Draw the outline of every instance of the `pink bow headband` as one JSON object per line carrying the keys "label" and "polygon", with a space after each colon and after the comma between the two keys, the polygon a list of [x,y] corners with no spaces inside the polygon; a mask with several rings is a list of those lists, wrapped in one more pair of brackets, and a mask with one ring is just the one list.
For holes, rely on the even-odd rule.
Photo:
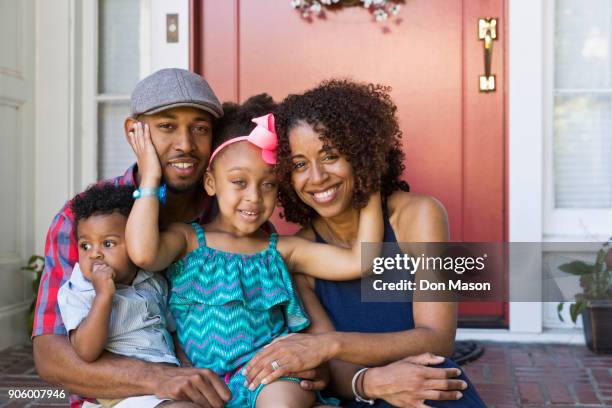
{"label": "pink bow headband", "polygon": [[273,165],[277,163],[276,158],[276,151],[278,143],[277,136],[275,129],[275,122],[274,115],[270,113],[266,115],[252,119],[252,122],[256,123],[257,126],[252,130],[248,136],[240,136],[229,140],[223,143],[215,149],[210,158],[208,166],[208,169],[216,156],[224,148],[231,144],[242,141],[247,141],[256,146],[262,149],[262,159],[267,163]]}

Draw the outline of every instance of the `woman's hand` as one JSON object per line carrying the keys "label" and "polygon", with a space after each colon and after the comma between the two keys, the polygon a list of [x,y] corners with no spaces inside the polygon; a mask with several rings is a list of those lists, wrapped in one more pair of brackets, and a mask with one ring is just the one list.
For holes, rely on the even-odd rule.
{"label": "woman's hand", "polygon": [[429,407],[423,401],[428,400],[459,400],[462,396],[461,390],[467,388],[467,382],[454,378],[462,374],[458,368],[442,368],[426,367],[430,365],[441,364],[445,358],[428,353],[419,355],[408,357],[383,367],[372,368],[367,371],[363,380],[365,398],[382,399],[394,406],[400,407],[419,408]]}
{"label": "woman's hand", "polygon": [[158,156],[152,141],[148,124],[140,122],[136,122],[128,133],[128,141],[132,148],[137,158],[138,170],[141,176],[141,186],[146,187],[154,187],[158,186],[161,180],[162,172]]}
{"label": "woman's hand", "polygon": [[[268,384],[280,377],[313,369],[333,358],[333,350],[335,343],[332,337],[327,334],[303,334],[291,334],[277,339],[265,347],[250,360],[244,370],[250,389],[254,389],[260,384]],[[278,363],[278,368],[274,369],[272,362]]]}

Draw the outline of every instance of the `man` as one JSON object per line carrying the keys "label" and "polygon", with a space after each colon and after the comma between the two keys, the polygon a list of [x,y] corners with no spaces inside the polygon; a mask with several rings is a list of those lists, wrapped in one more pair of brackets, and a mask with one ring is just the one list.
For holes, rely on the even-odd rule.
{"label": "man", "polygon": [[[69,279],[77,258],[77,246],[74,230],[74,218],[68,202],[55,217],[48,232],[45,248],[45,269],[42,275],[34,321],[33,338],[34,356],[38,373],[48,382],[61,385],[80,395],[94,395],[101,398],[120,398],[134,395],[155,394],[159,397],[191,401],[201,406],[221,407],[230,397],[227,387],[216,374],[207,369],[177,368],[122,357],[106,352],[94,363],[86,363],[78,358],[69,341],[57,304],[57,293],[62,284]],[[126,119],[124,125],[126,136],[138,121],[147,123],[162,166],[163,178],[167,186],[166,204],[160,210],[160,227],[176,222],[198,220],[206,213],[210,202],[204,193],[201,182],[210,155],[213,121],[223,115],[221,104],[208,84],[201,76],[182,69],[163,69],[149,76],[137,84],[131,96],[131,116]],[[138,168],[134,164],[123,175],[112,180],[117,184],[139,184]],[[82,399],[71,395],[72,406],[80,406]]]}

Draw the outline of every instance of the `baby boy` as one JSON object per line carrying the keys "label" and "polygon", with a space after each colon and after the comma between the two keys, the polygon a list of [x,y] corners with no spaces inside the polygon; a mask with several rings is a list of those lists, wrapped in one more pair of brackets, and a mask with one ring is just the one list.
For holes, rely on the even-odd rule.
{"label": "baby boy", "polygon": [[[78,246],[78,261],[69,280],[59,289],[58,300],[61,313],[70,341],[80,358],[89,362],[95,361],[105,350],[118,354],[156,363],[179,364],[174,352],[173,340],[166,325],[173,320],[167,315],[167,284],[163,276],[138,269],[129,259],[125,244],[125,227],[133,202],[133,187],[98,183],[72,199],[71,208],[75,217]],[[114,400],[98,400],[103,406],[128,406],[155,407],[163,401],[153,396],[131,397],[122,401]]]}

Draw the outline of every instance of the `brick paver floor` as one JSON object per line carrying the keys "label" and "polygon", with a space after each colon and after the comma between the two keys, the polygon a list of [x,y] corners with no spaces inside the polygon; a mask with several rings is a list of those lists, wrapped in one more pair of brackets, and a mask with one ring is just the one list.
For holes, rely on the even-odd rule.
{"label": "brick paver floor", "polygon": [[[510,343],[485,343],[485,352],[481,358],[464,366],[465,370],[490,408],[538,408],[543,407],[566,408],[595,408],[612,407],[612,355],[606,356],[593,354],[584,347],[557,345],[534,345]],[[54,407],[67,405],[67,399],[9,399],[9,390],[47,390],[53,388],[43,382],[36,374],[32,358],[30,345],[22,345],[0,352],[0,407]]]}

